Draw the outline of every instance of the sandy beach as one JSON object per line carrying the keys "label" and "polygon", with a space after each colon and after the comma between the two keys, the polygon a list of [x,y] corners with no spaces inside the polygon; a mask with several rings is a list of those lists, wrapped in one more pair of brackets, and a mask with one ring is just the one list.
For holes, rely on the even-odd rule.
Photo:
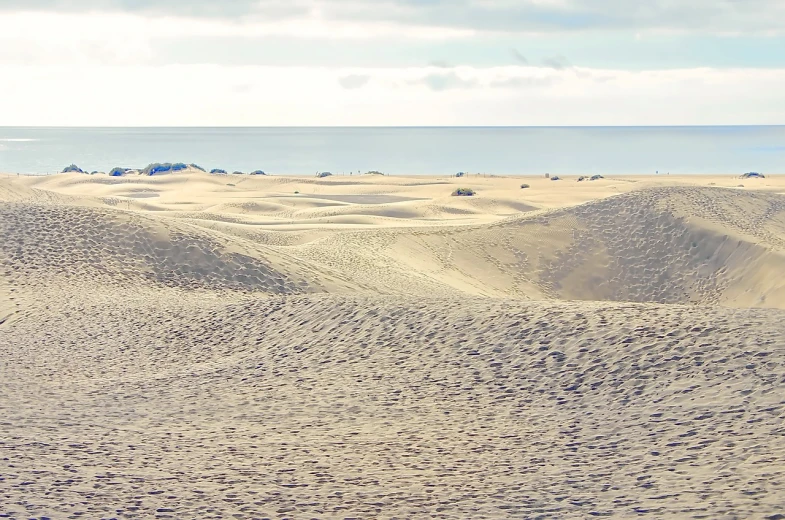
{"label": "sandy beach", "polygon": [[[159,176],[66,174],[39,176],[0,175],[0,518],[594,518],[785,518],[785,414],[785,175],[750,180],[728,176],[609,176],[599,181],[470,175],[466,177],[341,175],[324,178],[208,174],[191,170]],[[457,187],[476,190],[472,197],[451,196]]]}

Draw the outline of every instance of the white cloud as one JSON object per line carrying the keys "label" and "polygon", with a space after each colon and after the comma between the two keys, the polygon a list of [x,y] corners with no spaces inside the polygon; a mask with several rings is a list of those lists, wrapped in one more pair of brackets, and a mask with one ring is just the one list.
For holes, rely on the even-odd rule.
{"label": "white cloud", "polygon": [[448,72],[440,72],[428,74],[424,77],[412,81],[411,84],[423,84],[435,91],[439,91],[453,89],[458,89],[473,88],[479,85],[476,79],[463,77],[454,71]]}
{"label": "white cloud", "polygon": [[[209,125],[578,125],[731,124],[776,124],[785,120],[785,70],[746,69],[742,70],[691,69],[638,72],[570,68],[561,70],[522,66],[478,68],[457,66],[448,73],[455,81],[447,88],[434,88],[430,78],[445,71],[436,67],[353,69],[278,67],[174,66],[4,65],[0,69],[0,125],[190,126]],[[374,78],[361,88],[348,90],[341,86],[340,79],[348,77]]]}
{"label": "white cloud", "polygon": [[470,0],[435,1],[431,0],[105,0],[0,0],[0,11],[39,10],[70,12],[124,12],[155,16],[179,15],[205,19],[242,20],[252,18],[268,23],[314,20],[358,23],[377,22],[396,22],[400,25],[427,26],[437,21],[439,26],[482,31],[503,31],[514,32],[601,29],[673,29],[700,32],[785,32],[785,4],[780,0]]}
{"label": "white cloud", "polygon": [[529,64],[529,60],[519,51],[517,49],[513,48],[512,50],[511,48],[511,53],[514,59],[518,62],[522,64],[527,65]]}
{"label": "white cloud", "polygon": [[234,19],[210,18],[187,18],[172,16],[150,16],[121,12],[92,12],[88,14],[48,12],[13,12],[0,15],[0,63],[104,63],[141,64],[154,59],[156,44],[186,38],[212,37],[237,38],[286,37],[306,40],[325,39],[366,40],[384,42],[392,38],[437,41],[454,38],[469,38],[475,34],[474,30],[401,24],[387,21],[330,21],[318,18],[284,19],[275,21],[253,18]]}
{"label": "white cloud", "polygon": [[369,75],[357,74],[350,74],[350,75],[339,77],[338,81],[341,86],[346,89],[355,89],[360,88],[364,86],[369,82],[371,78]]}
{"label": "white cloud", "polygon": [[562,70],[570,67],[570,64],[566,57],[559,55],[556,56],[546,57],[542,62],[544,66],[557,70]]}

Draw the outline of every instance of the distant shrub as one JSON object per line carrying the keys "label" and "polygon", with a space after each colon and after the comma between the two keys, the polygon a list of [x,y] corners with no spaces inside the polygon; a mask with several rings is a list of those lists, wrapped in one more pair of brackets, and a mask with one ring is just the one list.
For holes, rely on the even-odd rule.
{"label": "distant shrub", "polygon": [[91,171],[90,174],[93,175],[98,173],[98,171]]}
{"label": "distant shrub", "polygon": [[266,175],[266,173],[264,171],[260,170],[255,170],[250,173],[250,175]]}
{"label": "distant shrub", "polygon": [[181,171],[187,169],[188,165],[184,163],[166,163],[152,163],[150,164],[142,170],[142,174],[147,175],[155,175],[155,174],[173,171]]}
{"label": "distant shrub", "polygon": [[206,170],[202,167],[196,164],[192,163],[189,166],[192,168],[199,170],[203,172],[206,172]]}
{"label": "distant shrub", "polygon": [[212,174],[225,174],[227,173],[225,170],[216,168],[209,171]]}
{"label": "distant shrub", "polygon": [[80,168],[74,164],[70,164],[69,166],[65,167],[62,171],[62,173],[67,173],[71,172],[80,173],[86,173]]}
{"label": "distant shrub", "polygon": [[231,173],[241,175],[244,173],[240,171],[234,171]]}
{"label": "distant shrub", "polygon": [[300,192],[299,191],[295,191],[294,194],[299,194]]}
{"label": "distant shrub", "polygon": [[592,181],[601,179],[605,178],[603,176],[599,174],[595,174],[589,179]]}
{"label": "distant shrub", "polygon": [[374,170],[370,171],[368,171],[364,174],[367,175],[384,175],[382,172]]}
{"label": "distant shrub", "polygon": [[582,182],[582,181],[586,180],[587,177],[583,176],[580,176],[577,180],[578,182]]}
{"label": "distant shrub", "polygon": [[235,184],[229,183],[227,183],[226,186],[235,187]]}
{"label": "distant shrub", "polygon": [[142,170],[142,174],[151,176],[160,173],[171,171],[173,165],[170,163],[151,163]]}
{"label": "distant shrub", "polygon": [[560,177],[556,176],[552,176],[554,177],[550,177],[551,182],[552,181],[556,181],[561,180]]}
{"label": "distant shrub", "polygon": [[322,178],[334,175],[330,172],[319,172],[318,174],[317,172],[317,177]]}
{"label": "distant shrub", "polygon": [[521,189],[525,189],[530,188],[530,185],[525,183],[520,185]]}
{"label": "distant shrub", "polygon": [[474,196],[476,193],[473,189],[467,188],[459,188],[452,192],[452,196]]}
{"label": "distant shrub", "polygon": [[117,177],[122,176],[126,173],[126,169],[125,168],[115,167],[107,174],[110,176]]}
{"label": "distant shrub", "polygon": [[455,177],[464,177],[466,174],[467,176],[466,172],[459,172],[455,174]]}

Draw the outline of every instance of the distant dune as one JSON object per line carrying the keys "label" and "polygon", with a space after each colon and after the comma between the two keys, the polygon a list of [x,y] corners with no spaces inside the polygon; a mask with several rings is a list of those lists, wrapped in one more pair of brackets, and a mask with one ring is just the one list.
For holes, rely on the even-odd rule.
{"label": "distant dune", "polygon": [[[785,370],[785,180],[718,177],[624,177],[592,181],[527,179],[474,176],[459,178],[369,176],[316,178],[217,176],[190,170],[161,177],[65,174],[38,178],[0,175],[0,514],[12,518],[560,518],[573,517],[766,518],[783,511],[785,445],[782,392]],[[476,190],[473,197],[451,197],[457,186]]]}

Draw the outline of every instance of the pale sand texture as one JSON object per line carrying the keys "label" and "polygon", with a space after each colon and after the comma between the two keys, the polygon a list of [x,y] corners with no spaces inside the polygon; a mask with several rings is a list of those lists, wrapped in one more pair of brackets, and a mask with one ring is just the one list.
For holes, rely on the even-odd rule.
{"label": "pale sand texture", "polygon": [[[629,177],[577,183],[574,179],[337,176],[328,179],[226,176],[189,172],[159,177],[62,175],[40,178],[0,176],[0,518],[581,518],[597,516],[669,518],[767,518],[785,511],[785,178],[739,180],[729,177]],[[475,198],[449,196],[458,186],[477,189]]]}

